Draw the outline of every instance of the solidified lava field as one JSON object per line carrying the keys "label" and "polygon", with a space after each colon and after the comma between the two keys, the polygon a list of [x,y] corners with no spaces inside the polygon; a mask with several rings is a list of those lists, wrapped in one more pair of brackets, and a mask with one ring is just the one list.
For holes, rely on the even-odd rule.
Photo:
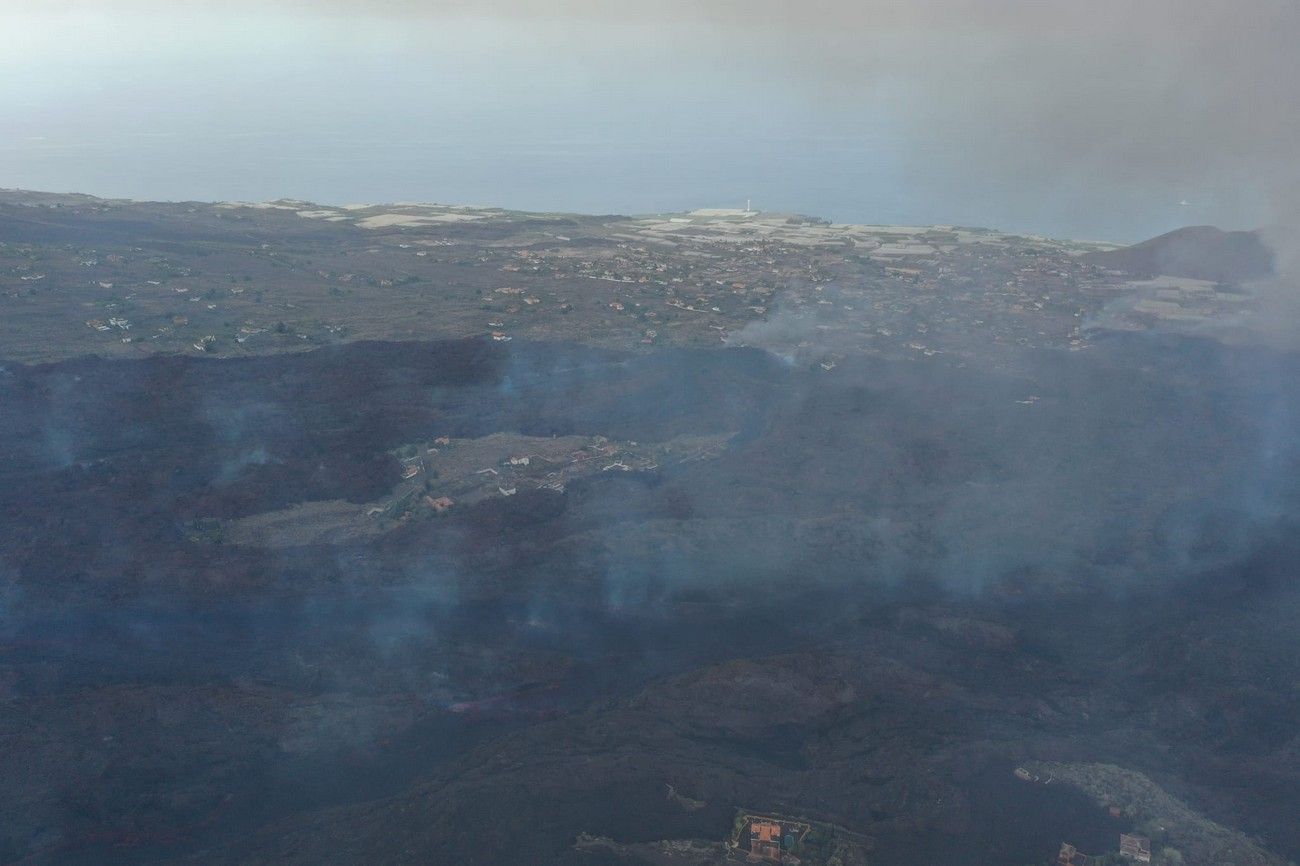
{"label": "solidified lava field", "polygon": [[[529,341],[361,342],[294,354],[228,359],[164,356],[0,365],[0,729],[0,860],[43,863],[274,862],[654,863],[646,842],[726,839],[737,808],[800,815],[860,834],[871,864],[914,863],[917,850],[954,864],[1047,862],[1064,838],[1099,849],[1150,817],[1136,799],[1118,819],[1082,787],[1019,782],[1018,764],[1113,765],[1187,806],[1202,845],[1217,825],[1240,864],[1300,857],[1300,762],[1295,749],[1297,650],[1296,527],[1295,357],[1181,337],[1109,336],[1088,354],[1028,350],[994,369],[946,360],[846,359],[830,372],[749,349],[670,349],[644,354]],[[388,508],[403,482],[403,448],[444,436],[450,445],[494,434],[601,437],[612,462],[620,449],[716,436],[725,447],[633,471],[593,471],[553,490],[519,475],[518,489],[437,512],[419,503],[446,492],[426,469],[409,507]],[[336,540],[274,548],[230,541],[231,522],[323,502],[374,527]],[[610,844],[574,845],[584,832]]]}

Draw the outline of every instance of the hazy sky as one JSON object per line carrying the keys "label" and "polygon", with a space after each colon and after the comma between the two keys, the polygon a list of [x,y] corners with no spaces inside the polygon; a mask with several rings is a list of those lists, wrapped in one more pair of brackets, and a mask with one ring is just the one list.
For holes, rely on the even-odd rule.
{"label": "hazy sky", "polygon": [[287,196],[330,202],[416,200],[485,203],[532,209],[638,212],[745,203],[857,221],[979,224],[1056,234],[1131,240],[1189,222],[1251,227],[1287,219],[1294,209],[1300,130],[1298,102],[1300,10],[1295,0],[1097,0],[1091,3],[1016,0],[589,2],[358,0],[185,2],[181,0],[0,0],[0,185],[132,197],[259,200]]}

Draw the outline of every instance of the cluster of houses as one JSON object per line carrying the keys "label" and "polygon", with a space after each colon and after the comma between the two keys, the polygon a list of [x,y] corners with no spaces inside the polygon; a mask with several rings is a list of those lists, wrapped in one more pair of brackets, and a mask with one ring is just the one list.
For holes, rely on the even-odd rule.
{"label": "cluster of houses", "polygon": [[672,320],[694,324],[678,332],[684,336],[706,327],[726,333],[778,306],[834,309],[832,329],[844,337],[844,347],[906,355],[967,352],[976,341],[1026,346],[1049,345],[1078,349],[1087,346],[1085,327],[1091,317],[1114,299],[1121,288],[1114,276],[1082,259],[1077,244],[950,227],[900,227],[835,225],[751,212],[728,214],[710,211],[669,218],[651,218],[614,226],[605,248],[537,247],[516,251],[502,271],[605,281],[610,291],[599,301],[607,313],[637,319],[643,342],[654,342],[662,326]]}
{"label": "cluster of houses", "polygon": [[106,323],[98,319],[87,320],[86,325],[94,330],[104,332],[109,331],[115,328],[123,331],[130,330],[131,324],[128,319],[121,317],[110,317]]}
{"label": "cluster of houses", "polygon": [[[1137,863],[1150,863],[1152,859],[1151,841],[1148,837],[1132,834],[1120,834],[1119,852],[1122,857]],[[1073,844],[1062,843],[1057,860],[1057,866],[1098,866],[1105,858],[1083,854]]]}
{"label": "cluster of houses", "polygon": [[737,827],[730,844],[731,849],[742,851],[750,863],[772,863],[796,866],[803,861],[796,853],[812,828],[807,822],[766,815],[743,815],[738,819]]}

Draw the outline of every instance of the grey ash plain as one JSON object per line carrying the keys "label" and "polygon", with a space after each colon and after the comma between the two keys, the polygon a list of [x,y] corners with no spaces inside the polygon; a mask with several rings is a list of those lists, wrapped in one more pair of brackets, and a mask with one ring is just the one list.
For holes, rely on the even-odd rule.
{"label": "grey ash plain", "polygon": [[1256,332],[1270,261],[1256,236],[1195,229],[1135,247],[1014,235],[979,227],[838,226],[809,216],[726,210],[635,217],[521,213],[483,206],[137,203],[6,190],[0,194],[0,807],[0,860],[27,863],[292,862],[660,864],[744,862],[747,850],[728,848],[737,821],[760,814],[809,830],[802,863],[1051,864],[1063,842],[1116,857],[1120,832],[1149,836],[1156,863],[1282,864],[1300,857],[1300,694],[1296,355]]}

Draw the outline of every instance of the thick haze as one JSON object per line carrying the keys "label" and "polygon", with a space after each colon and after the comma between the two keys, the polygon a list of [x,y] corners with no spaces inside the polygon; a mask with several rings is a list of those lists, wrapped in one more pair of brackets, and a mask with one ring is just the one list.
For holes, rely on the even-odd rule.
{"label": "thick haze", "polygon": [[1295,221],[1300,123],[1299,78],[1300,5],[1290,0],[1152,0],[1142,3],[1036,3],[1025,0],[862,2],[456,2],[329,0],[278,3],[42,2],[0,0],[0,185],[150,198],[261,199],[289,196],[323,201],[436,200],[561,210],[637,212],[745,203],[854,221],[982,224],[1043,233],[1133,240],[1191,222],[1243,228]]}

